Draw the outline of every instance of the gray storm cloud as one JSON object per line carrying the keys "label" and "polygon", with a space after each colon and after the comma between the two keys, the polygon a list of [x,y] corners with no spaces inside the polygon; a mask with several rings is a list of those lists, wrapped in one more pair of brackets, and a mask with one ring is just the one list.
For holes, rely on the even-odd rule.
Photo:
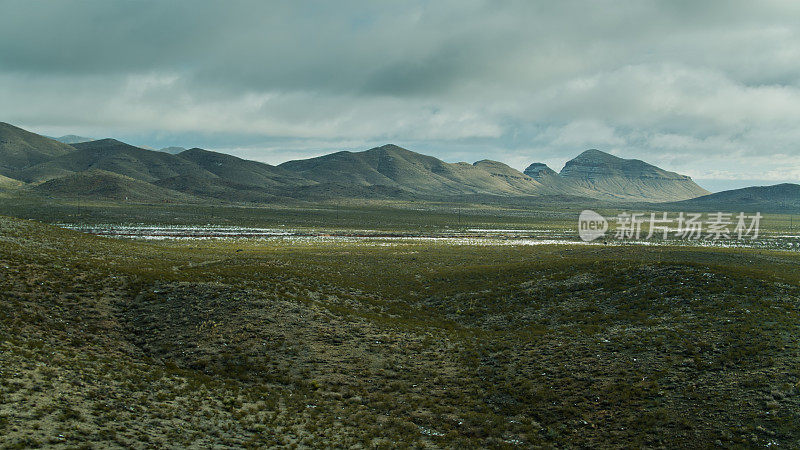
{"label": "gray storm cloud", "polygon": [[232,148],[253,158],[274,162],[277,157],[318,153],[317,143],[329,148],[393,141],[449,160],[491,157],[521,167],[537,159],[557,166],[587,147],[598,147],[626,157],[647,159],[700,178],[733,178],[800,181],[800,5],[796,2],[715,2],[595,1],[589,2],[441,1],[437,2],[51,1],[0,0],[0,119],[44,132],[63,131],[102,137],[114,133],[158,141],[158,136],[206,136],[219,149]]}

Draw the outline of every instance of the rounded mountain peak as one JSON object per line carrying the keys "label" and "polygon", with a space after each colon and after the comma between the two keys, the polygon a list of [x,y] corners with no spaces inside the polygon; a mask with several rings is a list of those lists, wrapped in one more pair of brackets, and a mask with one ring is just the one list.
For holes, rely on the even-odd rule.
{"label": "rounded mountain peak", "polygon": [[557,173],[544,163],[536,162],[531,164],[525,169],[523,173],[537,180],[548,176],[557,175]]}

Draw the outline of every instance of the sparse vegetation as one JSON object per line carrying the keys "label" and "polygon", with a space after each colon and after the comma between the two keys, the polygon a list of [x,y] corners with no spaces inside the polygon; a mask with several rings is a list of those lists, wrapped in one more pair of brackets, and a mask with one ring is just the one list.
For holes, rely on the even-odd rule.
{"label": "sparse vegetation", "polygon": [[548,246],[454,247],[433,242],[368,245],[331,242],[189,241],[140,242],[96,237],[17,219],[2,219],[0,238],[0,426],[3,446],[67,445],[242,446],[285,445],[312,446],[585,446],[794,445],[800,444],[800,350],[796,329],[800,320],[797,253],[740,249]]}

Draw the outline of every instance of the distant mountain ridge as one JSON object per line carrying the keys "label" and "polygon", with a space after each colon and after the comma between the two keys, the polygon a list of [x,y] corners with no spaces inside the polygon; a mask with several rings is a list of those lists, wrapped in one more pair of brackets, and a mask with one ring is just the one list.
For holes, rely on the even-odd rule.
{"label": "distant mountain ridge", "polygon": [[[542,163],[533,163],[523,173],[499,161],[481,160],[474,163],[451,163],[390,144],[358,152],[343,151],[308,159],[289,161],[276,166],[197,148],[186,150],[171,148],[176,154],[137,147],[112,139],[104,139],[67,145],[0,122],[0,175],[4,176],[0,188],[65,195],[84,196],[89,178],[94,184],[105,180],[115,185],[114,198],[147,198],[142,182],[159,189],[151,192],[154,197],[162,198],[172,192],[179,201],[190,199],[212,199],[237,202],[270,202],[288,199],[364,198],[427,199],[446,201],[450,199],[484,197],[489,200],[507,197],[526,197],[579,198],[631,202],[676,202],[710,194],[686,176],[667,171],[639,160],[623,159],[595,149],[587,150],[568,162],[559,174]],[[103,189],[94,189],[94,196],[100,195]],[[134,195],[122,195],[129,188]],[[33,188],[45,183],[50,183],[37,190]],[[116,174],[126,178],[115,178],[108,174]],[[63,178],[62,182],[48,182]]]}
{"label": "distant mountain ridge", "polygon": [[95,141],[73,144],[74,151],[18,171],[19,179],[28,182],[41,182],[61,176],[93,169],[98,169],[127,176],[141,181],[150,182],[165,178],[181,175],[215,176],[200,167],[186,160],[166,153],[138,148],[113,139],[103,139]]}
{"label": "distant mountain ridge", "polygon": [[567,162],[560,173],[556,172],[543,163],[533,163],[523,172],[549,188],[563,194],[593,197],[614,201],[646,201],[657,202],[683,200],[709,194],[709,192],[692,181],[690,177],[667,171],[639,160],[622,158],[594,149],[589,149]]}
{"label": "distant mountain ridge", "polygon": [[243,185],[262,187],[305,185],[316,184],[312,181],[304,179],[293,172],[286,169],[255,161],[245,160],[231,155],[195,148],[181,152],[177,156],[185,160],[190,161],[209,172],[220,178]]}
{"label": "distant mountain ridge", "polygon": [[800,184],[783,183],[770,186],[756,186],[719,192],[674,203],[672,205],[686,209],[707,209],[733,211],[783,212],[800,210]]}
{"label": "distant mountain ridge", "polygon": [[96,139],[81,136],[73,135],[66,135],[55,138],[51,138],[53,139],[66,144],[73,144],[92,141]]}
{"label": "distant mountain ridge", "polygon": [[173,154],[178,154],[182,152],[187,150],[186,148],[182,147],[174,146],[170,146],[172,147],[167,147],[159,149],[159,151],[168,153]]}
{"label": "distant mountain ridge", "polygon": [[340,183],[345,182],[362,186],[381,185],[405,190],[411,193],[442,196],[469,193],[480,193],[516,195],[532,195],[538,190],[540,184],[529,177],[501,163],[493,161],[479,161],[474,164],[460,163],[447,163],[431,156],[424,155],[390,144],[360,152],[339,152],[315,158],[285,162],[277,166],[299,174],[305,178],[321,183]]}

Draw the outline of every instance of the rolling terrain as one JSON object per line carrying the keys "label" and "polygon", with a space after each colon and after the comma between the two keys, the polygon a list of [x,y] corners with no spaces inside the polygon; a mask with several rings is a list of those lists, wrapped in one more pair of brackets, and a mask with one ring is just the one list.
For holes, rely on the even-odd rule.
{"label": "rolling terrain", "polygon": [[152,242],[102,238],[23,220],[0,217],[0,385],[0,447],[163,446],[506,447],[795,447],[800,445],[800,343],[795,332],[800,315],[796,252],[659,247],[549,246],[452,246],[438,243],[377,241],[372,244],[272,240],[187,240]]}
{"label": "rolling terrain", "polygon": [[[360,152],[343,151],[309,159],[291,161],[275,166],[198,148],[184,150],[178,146],[156,151],[133,146],[113,139],[86,141],[68,136],[69,145],[3,123],[0,129],[0,174],[9,179],[0,184],[0,189],[36,194],[48,191],[35,186],[56,178],[66,178],[59,186],[59,195],[69,197],[68,186],[75,186],[72,197],[79,200],[84,194],[79,183],[69,182],[87,171],[100,170],[164,188],[158,199],[172,191],[177,192],[173,201],[221,201],[239,203],[263,203],[297,201],[329,201],[335,199],[391,200],[416,198],[420,200],[451,201],[473,198],[477,201],[506,203],[525,198],[562,198],[591,199],[608,202],[655,202],[684,200],[708,194],[688,177],[663,170],[638,160],[622,159],[597,150],[588,150],[567,163],[560,174],[542,164],[534,163],[523,173],[499,161],[483,160],[472,163],[450,163],[390,144]],[[126,196],[118,188],[108,200],[143,198],[134,191]],[[96,191],[90,197],[99,198]]]}
{"label": "rolling terrain", "polygon": [[702,196],[673,204],[681,208],[723,210],[775,212],[800,211],[800,185],[796,184],[785,183],[771,186],[757,186],[720,192]]}
{"label": "rolling terrain", "polygon": [[175,176],[184,175],[214,177],[214,175],[189,161],[161,152],[142,149],[111,139],[74,144],[76,150],[67,154],[19,171],[20,179],[29,182],[41,182],[55,177],[93,169],[103,170],[126,176],[146,182],[151,182]]}
{"label": "rolling terrain", "polygon": [[[117,227],[122,238],[101,237],[18,218],[0,217],[0,447],[378,447],[525,447],[648,448],[800,446],[800,374],[798,241],[791,207],[800,210],[800,185],[761,187],[709,195],[687,177],[590,149],[569,162],[560,174],[536,162],[522,173],[500,162],[450,163],[392,145],[272,165],[196,148],[174,154],[136,147],[111,139],[65,145],[10,126],[0,136],[6,173],[0,180],[0,213],[96,232]],[[583,245],[574,234],[579,211],[590,207],[612,216],[617,209],[705,209],[776,206],[780,208],[763,218],[764,238],[754,246],[706,246],[664,242],[647,245]],[[169,231],[171,236],[143,235],[133,240],[132,224]],[[261,237],[242,237],[248,227],[266,227]]]}
{"label": "rolling terrain", "polygon": [[205,150],[197,148],[193,148],[182,152],[177,155],[181,158],[194,163],[203,169],[226,181],[245,185],[265,188],[276,187],[285,187],[304,186],[316,184],[316,182],[299,177],[295,172],[264,163],[242,159],[234,156]]}
{"label": "rolling terrain", "polygon": [[5,123],[0,122],[0,174],[14,179],[16,171],[34,165],[74,152],[75,148],[70,146]]}
{"label": "rolling terrain", "polygon": [[474,164],[462,163],[446,163],[436,158],[413,152],[394,145],[386,145],[361,152],[340,152],[311,159],[286,162],[279,166],[321,183],[341,183],[348,180],[353,184],[365,186],[381,185],[398,188],[417,194],[444,196],[471,193],[519,195],[532,195],[542,186],[529,177],[499,162],[484,160]]}
{"label": "rolling terrain", "polygon": [[131,177],[98,169],[90,169],[83,171],[48,180],[32,188],[35,192],[48,196],[66,198],[74,197],[74,192],[81,192],[83,198],[101,200],[120,200],[136,202],[187,202],[198,201],[199,199],[151,184]]}

